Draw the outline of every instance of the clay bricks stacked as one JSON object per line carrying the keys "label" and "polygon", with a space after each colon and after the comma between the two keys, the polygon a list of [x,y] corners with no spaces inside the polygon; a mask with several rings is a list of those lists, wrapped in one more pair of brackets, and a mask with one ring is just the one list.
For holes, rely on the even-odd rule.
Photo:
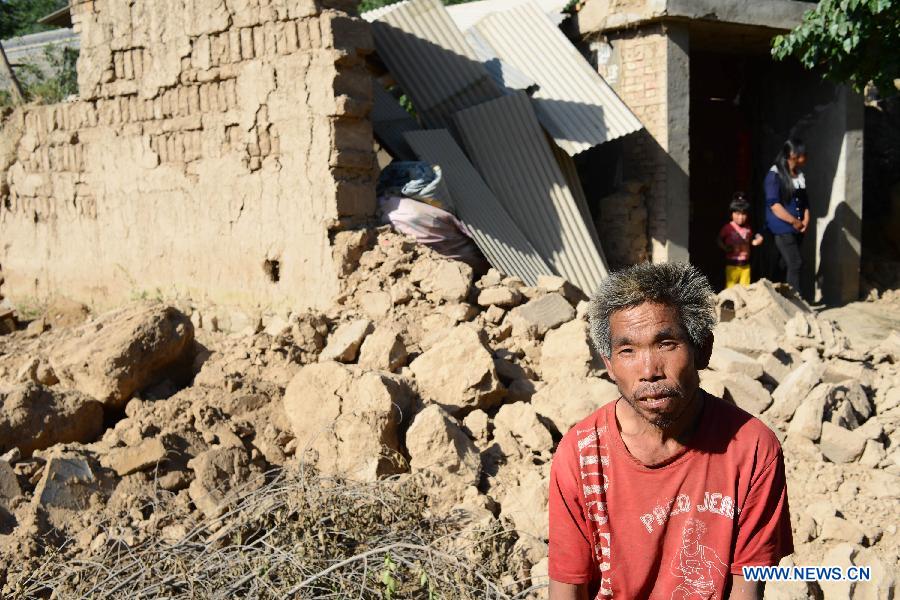
{"label": "clay bricks stacked", "polygon": [[665,191],[667,179],[667,156],[664,150],[668,143],[667,104],[667,39],[664,32],[657,34],[624,34],[613,42],[619,54],[618,76],[614,87],[617,93],[641,121],[646,129],[627,139],[624,144],[624,164],[629,166],[624,176],[646,182],[649,186],[647,193],[649,216],[648,228],[653,245],[652,249],[654,261],[666,258],[659,253],[665,252],[657,240],[666,240],[666,204]]}
{"label": "clay bricks stacked", "polygon": [[647,210],[644,197],[645,189],[641,183],[627,182],[621,186],[622,190],[600,200],[600,212],[596,224],[600,238],[604,241],[604,249],[610,268],[614,269],[645,262],[649,259],[647,225]]}

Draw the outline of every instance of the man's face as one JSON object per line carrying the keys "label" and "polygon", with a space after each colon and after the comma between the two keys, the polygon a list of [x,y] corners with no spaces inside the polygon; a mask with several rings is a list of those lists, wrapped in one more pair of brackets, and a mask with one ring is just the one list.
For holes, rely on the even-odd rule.
{"label": "man's face", "polygon": [[666,429],[684,415],[696,396],[699,384],[698,368],[705,368],[709,355],[704,352],[701,358],[702,365],[697,365],[697,355],[682,325],[677,310],[669,306],[653,303],[647,303],[615,312],[610,318],[611,358],[603,357],[607,368],[623,397],[640,416],[660,429]]}

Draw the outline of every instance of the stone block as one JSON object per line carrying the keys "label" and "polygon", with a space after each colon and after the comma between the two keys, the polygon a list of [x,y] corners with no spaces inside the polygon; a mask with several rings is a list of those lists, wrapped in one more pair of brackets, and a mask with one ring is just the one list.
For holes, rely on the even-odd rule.
{"label": "stone block", "polygon": [[868,419],[874,412],[874,408],[865,390],[859,382],[851,380],[847,380],[839,383],[837,388],[839,396],[848,402],[856,414],[860,417],[861,421]]}
{"label": "stone block", "polygon": [[758,359],[763,368],[764,375],[777,384],[780,384],[791,372],[794,366],[791,356],[780,350],[770,353],[765,353],[758,357]]}
{"label": "stone block", "polygon": [[438,405],[432,405],[427,407],[416,415],[406,434],[406,443],[410,458],[410,467],[413,472],[422,471],[429,471],[438,476],[445,485],[460,491],[468,487],[477,485],[481,471],[481,458],[478,449],[452,417]]}
{"label": "stone block", "polygon": [[606,380],[594,377],[570,377],[557,380],[540,389],[532,398],[532,405],[537,413],[548,420],[560,434],[564,434],[579,421],[585,418],[602,406],[621,397],[618,388]]}
{"label": "stone block", "polygon": [[716,371],[702,370],[700,373],[700,388],[717,398],[726,399],[726,389],[724,379],[724,375]]}
{"label": "stone block", "polygon": [[484,289],[480,292],[477,299],[477,303],[482,307],[496,306],[509,309],[516,306],[521,303],[523,296],[517,289],[505,287],[493,287]]}
{"label": "stone block", "polygon": [[549,293],[558,293],[565,297],[573,306],[586,299],[585,294],[566,279],[564,277],[548,275],[539,275],[535,286]]}
{"label": "stone block", "polygon": [[746,355],[726,347],[721,347],[717,345],[713,348],[709,367],[719,372],[730,374],[739,373],[754,379],[760,378],[764,374],[763,364]]}
{"label": "stone block", "polygon": [[406,347],[395,329],[390,326],[378,326],[365,340],[361,346],[358,363],[360,367],[373,370],[395,371],[406,365],[408,355]]}
{"label": "stone block", "polygon": [[100,459],[102,465],[113,470],[120,477],[150,468],[155,466],[166,458],[166,449],[159,437],[142,440],[137,446],[115,448]]}
{"label": "stone block", "polygon": [[547,382],[567,377],[585,377],[590,373],[593,357],[588,339],[587,324],[582,320],[572,320],[547,333],[541,348],[540,370],[542,379]]}
{"label": "stone block", "polygon": [[859,549],[853,560],[854,564],[860,566],[867,566],[871,568],[871,581],[859,583],[855,591],[854,600],[889,600],[896,598],[898,573],[895,562],[881,553],[874,547]]}
{"label": "stone block", "polygon": [[483,411],[476,409],[467,415],[463,422],[464,430],[468,433],[471,438],[477,442],[485,442],[488,440],[489,426],[489,416]]}
{"label": "stone block", "polygon": [[825,384],[819,384],[801,403],[795,412],[787,430],[788,436],[800,435],[812,441],[818,441],[821,434],[825,408],[829,404],[832,386]]}
{"label": "stone block", "polygon": [[495,436],[509,435],[515,438],[527,448],[535,452],[540,453],[551,450],[553,442],[550,432],[540,421],[534,407],[530,404],[522,402],[502,405],[493,420]]}
{"label": "stone block", "polygon": [[759,327],[749,321],[740,321],[720,322],[714,330],[715,342],[715,347],[729,348],[753,357],[773,352],[778,349],[778,332],[772,327]]}
{"label": "stone block", "polygon": [[564,297],[557,293],[550,293],[527,303],[512,310],[507,317],[513,328],[513,334],[518,337],[533,338],[541,339],[550,330],[573,319],[575,315],[574,309]]}
{"label": "stone block", "polygon": [[411,405],[410,396],[404,385],[389,376],[373,372],[363,372],[336,362],[321,362],[305,366],[295,375],[286,388],[283,401],[284,410],[297,442],[297,455],[303,460],[313,462],[322,473],[339,474],[365,481],[374,481],[380,476],[399,472],[403,469],[398,460],[400,423],[402,416],[408,414]]}
{"label": "stone block", "polygon": [[239,445],[215,446],[188,461],[188,467],[194,471],[194,478],[188,488],[188,493],[195,506],[208,518],[215,518],[221,515],[229,501],[235,498],[237,492],[248,492],[263,485],[264,477],[252,467],[249,456],[245,448]]}
{"label": "stone block", "polygon": [[376,202],[373,186],[367,183],[358,183],[350,181],[338,181],[336,185],[335,206],[338,217],[368,216],[375,214]]}
{"label": "stone block", "polygon": [[491,287],[499,286],[503,278],[498,270],[492,267],[478,280],[477,287],[481,289],[485,289]]}
{"label": "stone block", "polygon": [[9,506],[10,501],[21,495],[22,491],[15,472],[8,462],[0,459],[0,506]]}
{"label": "stone block", "polygon": [[541,387],[546,384],[528,379],[515,379],[509,384],[506,399],[507,402],[530,402],[533,397]]}
{"label": "stone block", "polygon": [[[822,565],[837,566],[846,569],[855,564],[853,560],[861,548],[857,545],[846,542],[842,542],[832,547],[826,551],[822,561]],[[854,592],[858,584],[851,581],[824,581],[818,581],[825,600],[846,600],[854,597]]]}
{"label": "stone block", "polygon": [[44,468],[42,476],[35,489],[33,502],[45,507],[56,507],[76,510],[86,508],[89,504],[90,496],[98,490],[98,481],[88,461],[79,456],[63,454],[49,458]]}
{"label": "stone block", "polygon": [[50,361],[56,375],[61,382],[90,396],[112,408],[121,408],[134,392],[152,383],[163,370],[187,359],[194,336],[193,326],[187,316],[172,307],[138,305],[114,311],[84,326],[78,334],[55,345],[50,352]]}
{"label": "stone block", "polygon": [[859,460],[860,465],[872,468],[877,467],[885,458],[887,454],[882,443],[872,439],[867,439],[865,448],[862,455]]}
{"label": "stone block", "polygon": [[865,538],[865,532],[857,525],[850,522],[843,518],[835,516],[831,516],[825,520],[821,527],[821,531],[818,537],[824,541],[848,542],[852,544],[862,544]]}
{"label": "stone block", "polygon": [[103,430],[103,408],[100,402],[83,394],[54,387],[44,387],[38,384],[29,383],[0,390],[0,452],[14,447],[19,449],[23,455],[30,456],[34,451],[44,449],[60,443],[78,442],[87,443],[95,440]]}
{"label": "stone block", "polygon": [[374,292],[367,292],[361,295],[358,299],[359,305],[363,312],[371,319],[376,321],[385,317],[394,305],[389,292],[379,291]]}
{"label": "stone block", "polygon": [[470,325],[459,325],[453,329],[438,342],[414,360],[409,366],[425,401],[439,404],[452,414],[462,414],[474,408],[486,409],[495,406],[502,400],[506,390],[499,381],[491,354],[484,345],[477,330]]}
{"label": "stone block", "polygon": [[834,463],[847,463],[855,461],[862,456],[867,442],[866,438],[844,428],[828,422],[823,422],[819,447],[824,456]]}
{"label": "stone block", "polygon": [[873,416],[855,430],[856,433],[870,440],[879,440],[885,431],[883,424],[878,416]]}
{"label": "stone block", "polygon": [[418,259],[409,275],[409,280],[417,284],[421,290],[436,300],[442,300],[448,302],[462,302],[467,298],[473,282],[473,272],[470,266],[459,261],[442,259],[434,259],[426,257]]}
{"label": "stone block", "polygon": [[756,380],[744,374],[737,372],[721,378],[728,393],[725,400],[731,400],[734,404],[757,417],[771,405],[772,399],[765,387]]}
{"label": "stone block", "polygon": [[790,419],[802,401],[821,380],[825,367],[820,361],[809,361],[803,363],[789,374],[784,380],[774,391],[772,395],[773,403],[767,413],[772,419],[786,421]]}
{"label": "stone block", "polygon": [[358,319],[341,325],[329,336],[327,345],[322,351],[319,357],[320,362],[335,361],[347,363],[355,361],[360,347],[364,339],[373,330],[372,322],[366,319]]}

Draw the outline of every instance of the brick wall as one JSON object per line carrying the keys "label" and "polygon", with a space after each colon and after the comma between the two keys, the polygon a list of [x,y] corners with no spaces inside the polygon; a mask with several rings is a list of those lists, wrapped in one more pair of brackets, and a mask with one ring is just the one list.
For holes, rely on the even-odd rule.
{"label": "brick wall", "polygon": [[6,280],[3,294],[17,300],[63,293],[98,306],[108,306],[138,295],[191,297],[244,306],[326,306],[338,291],[339,281],[331,250],[332,232],[363,220],[374,211],[372,131],[367,117],[371,102],[371,82],[362,57],[373,48],[367,24],[349,16],[338,3],[286,0],[86,0],[73,0],[73,20],[81,39],[78,101],[19,110],[4,118],[0,155],[0,260]]}
{"label": "brick wall", "polygon": [[646,189],[643,183],[635,182],[625,182],[619,191],[603,198],[599,202],[596,224],[598,235],[602,241],[604,252],[610,268],[614,270],[650,260],[648,233],[648,217],[645,197]]}
{"label": "brick wall", "polygon": [[[662,25],[654,25],[635,30],[611,33],[607,37],[612,50],[598,67],[599,71],[642,122],[646,129],[624,139],[624,178],[644,182],[647,186],[648,230],[651,260],[658,262],[680,257],[671,249],[671,240],[681,234],[686,235],[686,214],[672,214],[676,211],[687,211],[686,196],[673,203],[673,194],[677,197],[682,186],[686,195],[688,103],[687,63],[678,64],[679,49],[673,41],[670,30]],[[676,145],[682,148],[684,156],[672,158]],[[678,206],[681,199],[686,205]],[[684,245],[686,257],[686,236]]]}

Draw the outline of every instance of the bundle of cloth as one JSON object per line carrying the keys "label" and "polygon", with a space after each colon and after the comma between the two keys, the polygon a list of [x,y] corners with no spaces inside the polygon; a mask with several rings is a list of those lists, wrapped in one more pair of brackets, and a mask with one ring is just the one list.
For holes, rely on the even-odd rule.
{"label": "bundle of cloth", "polygon": [[398,231],[413,238],[418,242],[449,258],[462,261],[472,266],[477,275],[488,269],[487,262],[475,244],[467,227],[456,216],[448,193],[445,188],[440,167],[423,161],[394,161],[382,170],[376,187],[379,213],[382,222],[390,224]]}

